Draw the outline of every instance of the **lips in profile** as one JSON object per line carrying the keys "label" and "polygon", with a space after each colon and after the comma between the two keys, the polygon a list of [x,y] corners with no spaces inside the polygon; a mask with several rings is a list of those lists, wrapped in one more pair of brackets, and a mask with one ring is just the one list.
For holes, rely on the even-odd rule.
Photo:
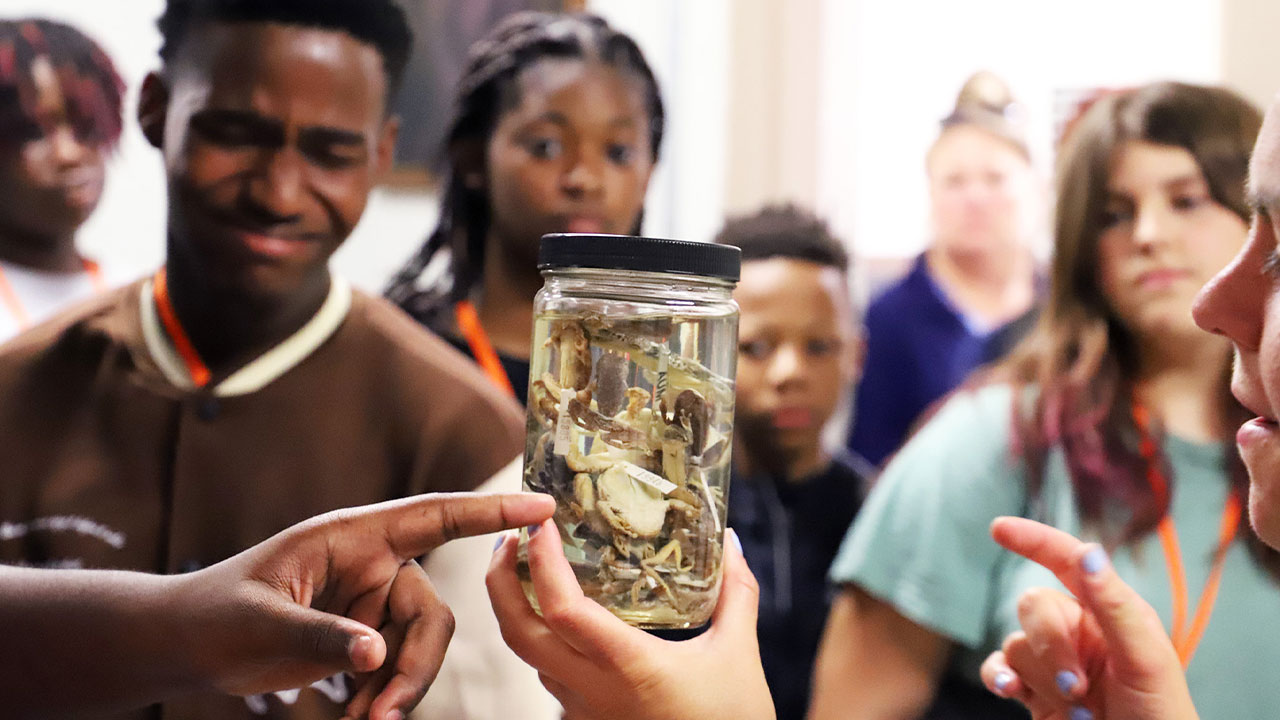
{"label": "lips in profile", "polygon": [[1266,412],[1262,406],[1247,388],[1247,384],[1233,385],[1232,392],[1238,402],[1251,412],[1258,416],[1245,423],[1237,430],[1237,444],[1243,449],[1261,442],[1280,440],[1280,424]]}
{"label": "lips in profile", "polygon": [[1269,440],[1280,439],[1280,425],[1276,421],[1261,417],[1257,417],[1241,425],[1237,433],[1236,440],[1238,445],[1242,448]]}

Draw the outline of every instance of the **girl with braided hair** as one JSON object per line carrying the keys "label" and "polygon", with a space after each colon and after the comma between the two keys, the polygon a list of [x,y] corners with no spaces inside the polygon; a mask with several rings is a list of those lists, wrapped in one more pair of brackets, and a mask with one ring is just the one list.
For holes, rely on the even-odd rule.
{"label": "girl with braided hair", "polygon": [[106,287],[99,265],[76,251],[75,233],[94,210],[102,194],[106,155],[118,140],[122,126],[121,107],[124,85],[106,54],[90,39],[70,26],[44,19],[0,20],[0,306],[0,340],[7,339],[66,305]]}
{"label": "girl with braided hair", "polygon": [[[540,236],[549,232],[634,233],[639,231],[644,196],[663,134],[664,112],[657,81],[636,43],[595,15],[524,12],[509,16],[472,47],[458,90],[454,115],[444,142],[448,167],[438,225],[417,253],[395,274],[386,291],[386,296],[476,360],[496,384],[509,389],[522,403],[526,399],[533,296],[543,283],[535,265]],[[441,279],[425,288],[418,281],[436,260],[445,263]]]}

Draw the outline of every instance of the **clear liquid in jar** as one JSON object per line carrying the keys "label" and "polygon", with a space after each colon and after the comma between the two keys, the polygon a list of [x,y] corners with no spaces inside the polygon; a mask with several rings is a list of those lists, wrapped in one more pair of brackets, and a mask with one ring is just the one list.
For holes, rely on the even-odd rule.
{"label": "clear liquid in jar", "polygon": [[[736,349],[736,324],[730,317],[547,315],[535,319],[524,474],[524,489],[551,494],[558,502],[554,518],[568,559],[585,593],[630,624],[654,629],[698,626],[708,620],[718,597],[729,479],[734,397],[731,377]],[[525,559],[523,534],[518,572],[527,597],[537,606]],[[730,378],[712,372],[708,367],[726,368]]]}

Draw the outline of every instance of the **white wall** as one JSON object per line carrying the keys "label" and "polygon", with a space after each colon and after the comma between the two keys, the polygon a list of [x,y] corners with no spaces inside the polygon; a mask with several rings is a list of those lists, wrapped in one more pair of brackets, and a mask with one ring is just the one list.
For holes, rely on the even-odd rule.
{"label": "white wall", "polygon": [[614,26],[632,36],[644,52],[662,88],[667,118],[666,134],[660,162],[648,192],[643,232],[650,235],[697,241],[710,240],[721,226],[724,206],[728,116],[730,0],[644,0],[590,0],[588,9],[605,17]]}
{"label": "white wall", "polygon": [[1050,111],[1054,90],[1104,85],[1121,86],[1168,78],[1214,83],[1221,77],[1221,0],[1073,0],[1069,3],[1016,0],[825,0],[822,45],[824,64],[817,205],[861,255],[876,257],[906,256],[921,251],[929,236],[923,157],[962,82],[975,70],[990,69],[1005,77],[1029,111],[1042,174],[1049,177]]}

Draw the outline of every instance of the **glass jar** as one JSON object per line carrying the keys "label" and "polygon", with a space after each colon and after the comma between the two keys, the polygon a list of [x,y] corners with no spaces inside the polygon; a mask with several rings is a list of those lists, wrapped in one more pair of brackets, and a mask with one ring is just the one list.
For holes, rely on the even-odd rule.
{"label": "glass jar", "polygon": [[[730,473],[738,312],[731,295],[739,275],[739,250],[731,246],[627,236],[560,234],[543,236],[538,266],[546,282],[535,298],[524,470],[524,489],[551,494],[558,504],[554,518],[567,556],[586,594],[630,624],[650,628],[685,628],[707,622],[718,599]],[[518,570],[526,594],[537,607],[524,553],[527,536],[522,532]]]}

